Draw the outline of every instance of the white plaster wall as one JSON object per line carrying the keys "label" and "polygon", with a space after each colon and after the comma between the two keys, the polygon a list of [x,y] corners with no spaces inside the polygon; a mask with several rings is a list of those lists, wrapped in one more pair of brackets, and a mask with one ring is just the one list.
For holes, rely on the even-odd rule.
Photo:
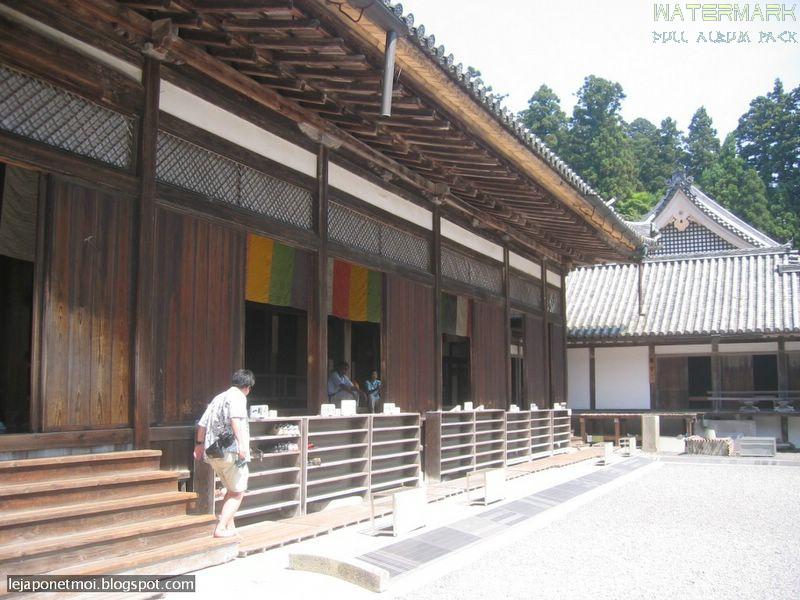
{"label": "white plaster wall", "polygon": [[756,430],[756,435],[760,437],[773,437],[780,441],[781,435],[780,417],[775,415],[763,416],[755,416]]}
{"label": "white plaster wall", "polygon": [[590,362],[589,358],[590,352],[588,348],[567,349],[568,402],[569,409],[590,409]]}
{"label": "white plaster wall", "polygon": [[712,344],[696,344],[694,345],[658,345],[654,347],[655,355],[683,355],[712,354]]}
{"label": "white plaster wall", "polygon": [[754,343],[719,343],[719,353],[753,353],[774,352],[778,351],[778,342],[756,342]]}
{"label": "white plaster wall", "polygon": [[648,349],[645,345],[637,347],[611,348],[595,348],[595,377],[596,409],[650,409],[649,363]]}

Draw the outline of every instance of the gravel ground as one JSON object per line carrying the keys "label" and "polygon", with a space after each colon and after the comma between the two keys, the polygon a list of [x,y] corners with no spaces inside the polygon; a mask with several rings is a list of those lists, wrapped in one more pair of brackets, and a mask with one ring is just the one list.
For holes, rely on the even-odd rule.
{"label": "gravel ground", "polygon": [[423,586],[402,597],[408,600],[423,600],[434,598],[479,599],[644,599],[710,598],[798,600],[800,591],[800,468],[792,467],[673,464],[664,465],[617,488],[506,547],[496,548],[475,562]]}

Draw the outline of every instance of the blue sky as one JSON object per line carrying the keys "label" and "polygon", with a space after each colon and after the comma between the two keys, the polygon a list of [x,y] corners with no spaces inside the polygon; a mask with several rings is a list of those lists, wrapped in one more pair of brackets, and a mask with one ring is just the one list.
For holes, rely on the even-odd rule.
{"label": "blue sky", "polygon": [[[666,116],[673,116],[684,131],[696,109],[703,104],[707,108],[721,137],[736,127],[738,117],[747,110],[750,100],[771,90],[775,78],[781,78],[787,90],[800,84],[800,43],[783,43],[778,36],[787,31],[800,42],[800,3],[785,3],[790,8],[794,7],[797,20],[763,22],[693,21],[685,10],[685,21],[655,21],[654,3],[641,0],[507,0],[496,2],[477,0],[403,0],[404,11],[414,13],[416,24],[423,23],[427,33],[435,33],[437,46],[442,43],[458,62],[481,69],[484,81],[501,93],[508,93],[507,106],[515,112],[524,108],[530,95],[545,82],[560,96],[563,110],[570,114],[584,76],[594,74],[621,83],[626,94],[622,112],[627,121],[642,116],[657,124]],[[697,41],[701,32],[708,38],[718,31],[751,40],[743,43],[714,43]],[[688,43],[654,42],[654,31],[664,39],[673,31],[684,35]]]}

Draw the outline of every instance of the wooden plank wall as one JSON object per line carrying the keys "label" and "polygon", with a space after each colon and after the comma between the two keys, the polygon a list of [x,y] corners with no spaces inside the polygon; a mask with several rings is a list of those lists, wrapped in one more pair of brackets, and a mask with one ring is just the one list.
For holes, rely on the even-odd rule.
{"label": "wooden plank wall", "polygon": [[720,355],[721,387],[720,391],[749,391],[753,390],[753,378],[752,355]]}
{"label": "wooden plank wall", "polygon": [[540,316],[525,314],[524,335],[524,373],[525,396],[527,404],[525,408],[529,408],[533,403],[542,408],[547,406],[546,390],[547,390],[544,346],[545,342],[543,320]]}
{"label": "wooden plank wall", "polygon": [[[566,374],[565,355],[564,350],[565,346],[564,329],[562,325],[554,323],[549,323],[550,332],[549,337],[549,343],[551,399],[552,403],[566,402]],[[548,408],[553,404],[547,404]]]}
{"label": "wooden plank wall", "polygon": [[116,427],[130,425],[132,288],[131,199],[91,189],[51,177],[48,186],[48,243],[45,251],[46,277],[42,332],[42,431],[48,432]]}
{"label": "wooden plank wall", "polygon": [[160,425],[193,423],[201,415],[211,397],[229,387],[231,373],[242,365],[242,346],[244,297],[245,237],[239,232],[190,216],[159,209],[157,213],[155,315],[154,349],[155,393],[151,410],[151,423]]}
{"label": "wooden plank wall", "polygon": [[505,333],[505,322],[503,306],[488,303],[473,299],[472,306],[471,369],[472,387],[472,401],[476,406],[482,404],[489,408],[507,409],[505,374],[506,370]]}
{"label": "wooden plank wall", "polygon": [[688,358],[684,356],[663,356],[656,359],[656,407],[660,410],[688,409],[689,388],[688,383]]}
{"label": "wooden plank wall", "polygon": [[398,404],[404,411],[425,413],[426,411],[437,410],[434,383],[434,365],[435,355],[432,337],[434,310],[432,289],[394,275],[386,274],[386,312],[387,316],[386,331],[386,373],[382,374],[385,386],[382,400]]}

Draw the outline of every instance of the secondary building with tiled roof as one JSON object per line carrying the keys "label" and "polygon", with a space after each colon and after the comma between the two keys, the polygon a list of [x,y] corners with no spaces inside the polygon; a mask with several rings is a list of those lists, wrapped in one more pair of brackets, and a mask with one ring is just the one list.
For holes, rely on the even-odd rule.
{"label": "secondary building with tiled roof", "polygon": [[[800,255],[788,244],[781,244],[732,214],[688,180],[676,177],[666,195],[641,221],[631,224],[634,229],[657,240],[641,264],[609,264],[577,268],[567,277],[568,371],[569,406],[577,410],[707,410],[710,406],[709,395],[718,392],[787,392],[800,389]],[[800,431],[786,434],[797,444]]]}

